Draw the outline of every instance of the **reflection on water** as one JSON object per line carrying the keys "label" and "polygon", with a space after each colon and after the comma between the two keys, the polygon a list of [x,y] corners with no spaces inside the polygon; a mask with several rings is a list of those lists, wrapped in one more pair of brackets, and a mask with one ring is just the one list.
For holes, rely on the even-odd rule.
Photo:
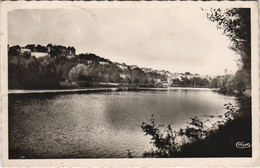
{"label": "reflection on water", "polygon": [[205,115],[216,115],[224,112],[223,104],[228,102],[234,103],[236,98],[226,96],[207,90],[198,90],[178,89],[180,90],[162,91],[119,92],[94,93],[90,94],[45,94],[9,95],[9,145],[11,158],[19,157],[32,158],[114,158],[128,157],[127,150],[129,149],[133,157],[142,157],[142,153],[151,148],[150,137],[144,135],[140,127],[142,122],[148,122],[153,113],[156,123],[165,124],[173,123],[173,128],[177,129],[185,126],[190,117]]}

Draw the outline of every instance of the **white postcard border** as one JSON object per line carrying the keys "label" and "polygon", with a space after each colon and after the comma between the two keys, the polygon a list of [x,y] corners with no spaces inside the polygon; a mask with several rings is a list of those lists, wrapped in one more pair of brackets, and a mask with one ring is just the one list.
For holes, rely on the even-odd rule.
{"label": "white postcard border", "polygon": [[[58,167],[69,166],[67,167],[77,166],[84,167],[82,166],[115,167],[119,167],[123,166],[128,167],[134,167],[138,166],[145,167],[170,167],[177,166],[179,167],[220,166],[236,167],[259,166],[259,150],[260,152],[259,143],[259,65],[258,42],[258,3],[254,1],[236,1],[230,2],[226,1],[216,2],[211,1],[205,2],[195,2],[191,1],[185,2],[176,1],[166,2],[159,1],[145,2],[144,1],[140,2],[135,1],[131,2],[55,2],[17,1],[13,2],[8,1],[4,2],[1,2],[1,30],[1,95],[2,103],[1,101],[2,123],[2,162],[3,166],[27,166],[48,167],[53,166]],[[253,148],[252,153],[253,154],[252,158],[174,158],[167,159],[163,158],[157,159],[140,158],[136,159],[23,159],[25,160],[17,159],[8,160],[8,88],[7,81],[8,77],[7,72],[8,67],[7,56],[7,43],[8,45],[7,36],[8,31],[7,28],[7,12],[17,9],[55,9],[60,8],[64,9],[91,8],[173,8],[181,6],[215,7],[214,8],[220,7],[224,8],[233,7],[244,7],[251,8],[251,34],[252,44],[251,42],[252,50],[252,144]]]}

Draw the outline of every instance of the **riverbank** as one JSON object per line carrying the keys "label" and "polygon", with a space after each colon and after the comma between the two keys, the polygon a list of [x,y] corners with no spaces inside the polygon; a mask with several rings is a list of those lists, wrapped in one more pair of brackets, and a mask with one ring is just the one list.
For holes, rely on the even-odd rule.
{"label": "riverbank", "polygon": [[206,90],[204,91],[208,90],[217,91],[216,89],[208,88],[202,88],[196,87],[198,88],[194,87],[174,87],[160,88],[146,88],[142,87],[138,89],[143,90],[148,90],[157,91],[155,90],[162,91],[177,90],[181,89],[182,90]]}
{"label": "riverbank", "polygon": [[41,90],[10,90],[9,89],[8,94],[28,94],[45,93],[67,93],[84,92],[103,92],[118,91],[121,89],[119,88],[86,88],[82,89],[57,89]]}
{"label": "riverbank", "polygon": [[252,90],[248,89],[241,93],[236,90],[231,91],[229,92],[221,90],[221,88],[213,88],[212,87],[213,91],[215,91],[222,94],[227,95],[239,97],[242,97],[240,96],[244,97],[243,96],[247,98],[251,98],[251,91]]}
{"label": "riverbank", "polygon": [[200,157],[204,156],[211,157],[252,157],[252,128],[251,105],[251,99],[247,97],[239,97],[238,100],[240,107],[237,115],[233,120],[229,120],[223,125],[219,125],[219,128],[216,130],[211,130],[206,138],[202,140],[199,140],[183,145],[180,151],[176,153],[176,157]]}
{"label": "riverbank", "polygon": [[177,90],[181,89],[182,90],[208,90],[217,91],[216,89],[206,88],[199,88],[181,87],[176,87],[158,88],[150,88],[142,87],[133,86],[129,87],[98,87],[92,88],[94,87],[89,88],[71,89],[54,89],[36,90],[22,90],[14,89],[8,90],[8,94],[28,94],[47,93],[74,93],[81,92],[79,93],[86,92],[103,92],[122,91],[162,91]]}

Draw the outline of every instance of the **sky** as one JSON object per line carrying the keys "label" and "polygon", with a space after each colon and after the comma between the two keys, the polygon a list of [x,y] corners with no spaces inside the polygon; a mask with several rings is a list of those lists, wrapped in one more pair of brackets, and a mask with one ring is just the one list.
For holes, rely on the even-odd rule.
{"label": "sky", "polygon": [[37,9],[15,10],[8,13],[8,42],[10,46],[15,45],[24,46],[28,44],[37,44],[46,45],[50,43],[58,45],[70,46],[74,46],[77,54],[84,53],[92,53],[110,60],[114,62],[125,63],[129,65],[133,65],[160,70],[167,70],[171,72],[185,72],[198,73],[204,75],[218,75],[223,74],[225,69],[234,72],[238,69],[236,61],[238,56],[233,51],[228,48],[230,42],[226,36],[222,35],[222,31],[216,28],[216,24],[209,21],[206,17],[206,13],[196,6],[192,9],[179,8],[175,8],[106,8],[61,9]]}

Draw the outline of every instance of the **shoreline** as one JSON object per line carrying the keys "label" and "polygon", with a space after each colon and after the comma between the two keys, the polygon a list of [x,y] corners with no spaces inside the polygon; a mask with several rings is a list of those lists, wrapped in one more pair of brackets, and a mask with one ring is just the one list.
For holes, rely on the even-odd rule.
{"label": "shoreline", "polygon": [[203,90],[207,91],[209,90],[216,91],[216,89],[210,88],[201,88],[183,87],[177,87],[159,88],[154,88],[136,87],[103,87],[99,88],[90,88],[72,89],[52,89],[34,90],[28,90],[16,89],[12,89],[8,90],[8,94],[31,94],[50,93],[67,93],[88,92],[105,92],[122,91],[161,91],[180,90]]}
{"label": "shoreline", "polygon": [[211,88],[207,88],[203,87],[199,88],[201,87],[174,87],[160,88],[146,88],[142,87],[139,89],[144,90],[153,90],[157,91],[155,90],[161,91],[176,90],[203,90],[208,91],[206,90],[211,90],[213,91],[218,89]]}

